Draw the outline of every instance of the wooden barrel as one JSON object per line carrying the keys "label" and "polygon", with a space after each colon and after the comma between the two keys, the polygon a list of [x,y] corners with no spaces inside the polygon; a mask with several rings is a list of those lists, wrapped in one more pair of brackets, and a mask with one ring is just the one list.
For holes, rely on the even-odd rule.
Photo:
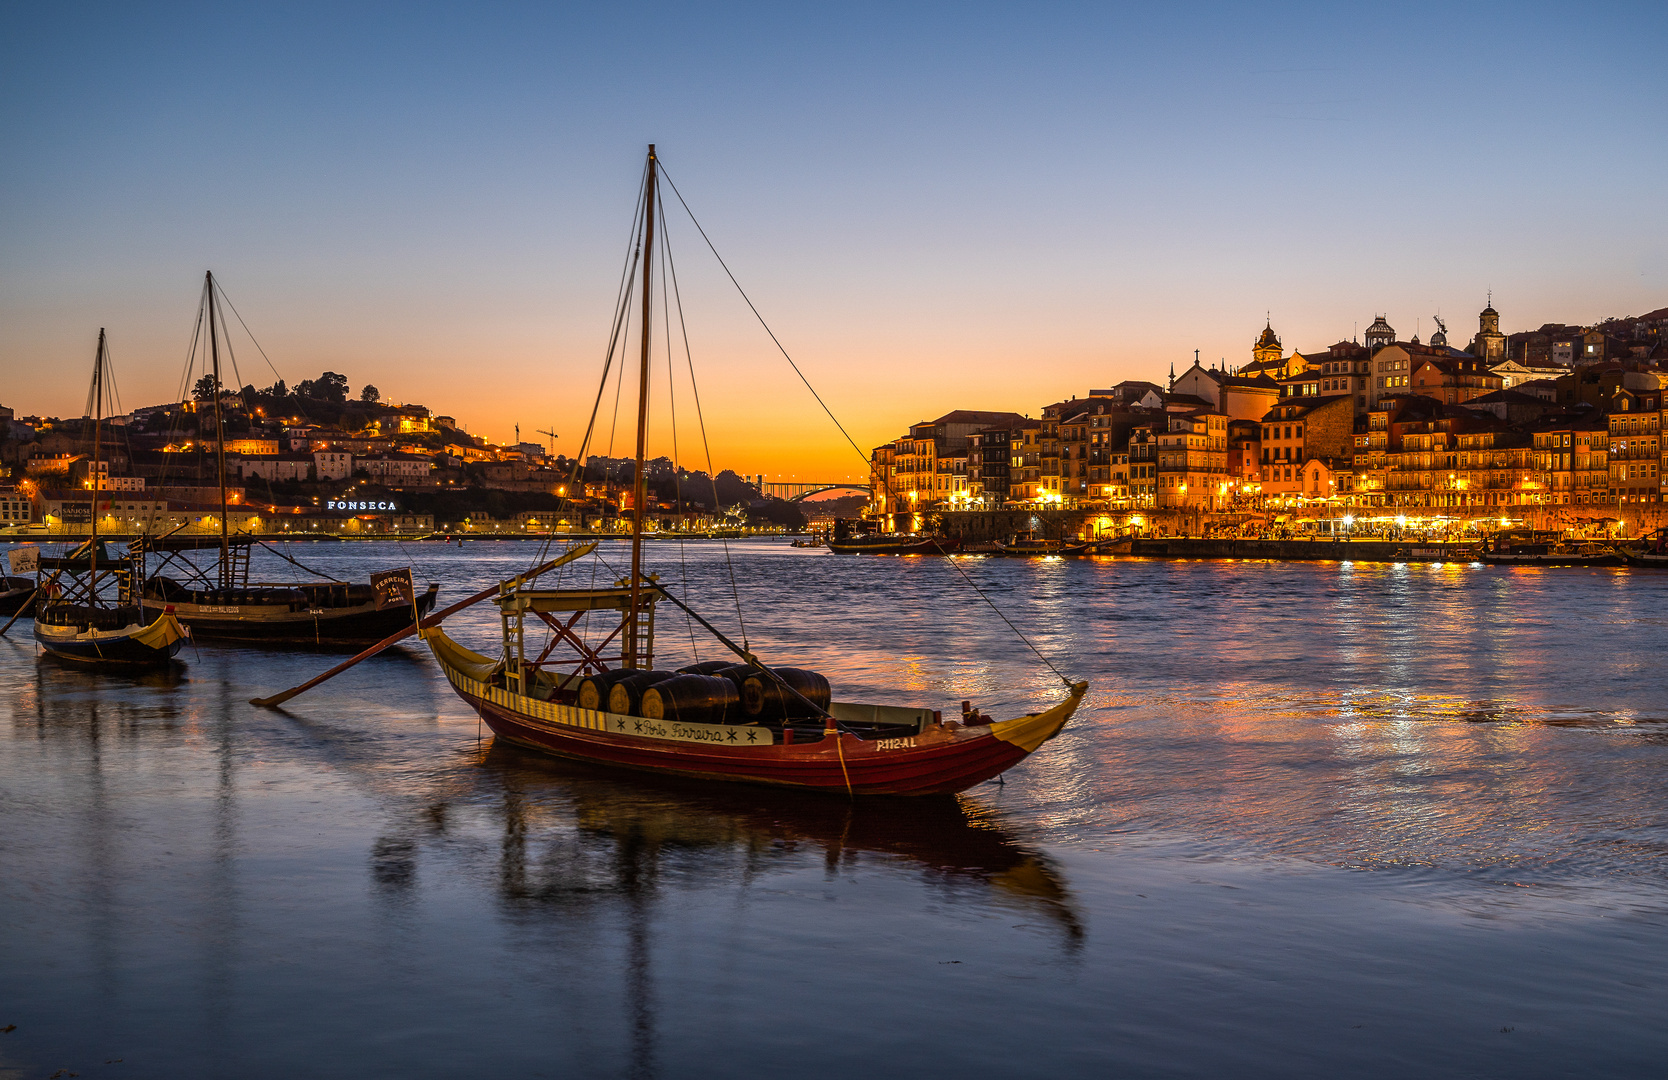
{"label": "wooden barrel", "polygon": [[669,670],[634,671],[627,677],[614,682],[608,689],[608,712],[627,715],[640,715],[641,697],[643,690],[654,684],[677,677],[677,672]]}
{"label": "wooden barrel", "polygon": [[[785,690],[779,682],[771,676],[755,670],[742,680],[742,711],[751,720],[772,720],[813,715],[803,702]],[[828,680],[818,672],[794,668],[772,668],[775,674],[819,709],[826,710],[831,702],[831,689]]]}
{"label": "wooden barrel", "polygon": [[616,669],[585,677],[579,682],[576,703],[581,708],[596,710],[608,710],[610,688],[619,680],[643,673],[635,669]]}
{"label": "wooden barrel", "polygon": [[646,718],[693,723],[719,723],[742,720],[739,691],[735,683],[726,678],[697,674],[681,674],[644,688],[641,695],[640,715]]}
{"label": "wooden barrel", "polygon": [[706,676],[714,675],[730,667],[738,666],[736,661],[733,658],[702,662],[677,669],[680,674],[692,674]]}

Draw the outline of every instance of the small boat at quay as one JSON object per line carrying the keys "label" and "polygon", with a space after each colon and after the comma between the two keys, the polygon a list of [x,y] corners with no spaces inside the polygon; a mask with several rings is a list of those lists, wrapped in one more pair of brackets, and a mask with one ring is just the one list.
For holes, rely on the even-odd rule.
{"label": "small boat at quay", "polygon": [[12,616],[20,614],[26,606],[31,606],[36,596],[36,582],[33,578],[8,575],[0,579],[0,616]]}
{"label": "small boat at quay", "polygon": [[[132,600],[144,564],[110,557],[98,535],[99,514],[90,513],[91,533],[84,545],[60,558],[41,557],[38,547],[27,549],[13,565],[32,563],[37,576],[33,634],[43,651],[61,660],[92,667],[154,666],[167,663],[178,653],[189,633],[170,608],[151,614]],[[91,484],[102,475],[102,414],[107,391],[108,353],[105,331],[100,329],[90,396],[94,403]],[[105,596],[107,590],[117,593],[114,603]]]}
{"label": "small boat at quay", "polygon": [[1432,562],[1439,563],[1476,561],[1479,553],[1476,548],[1466,545],[1461,545],[1445,547],[1436,545],[1408,545],[1396,549],[1392,557],[1396,562]]}
{"label": "small boat at quay", "polygon": [[1072,557],[1090,554],[1094,544],[1086,541],[1071,541],[1038,537],[1034,535],[1015,536],[1006,542],[998,542],[993,553],[1005,557]]}
{"label": "small boat at quay", "polygon": [[[161,553],[164,567],[183,566],[183,582],[158,570],[145,577],[140,602],[148,611],[172,610],[191,627],[194,639],[251,645],[306,645],[333,648],[369,645],[429,614],[438,599],[439,585],[431,582],[415,599],[415,614],[409,596],[368,585],[329,579],[288,584],[248,582],[248,558],[255,541],[246,536],[227,536],[224,557],[206,572],[176,555],[214,543],[199,537],[169,537],[137,539],[129,548],[137,559],[149,553]],[[229,585],[210,579],[207,573],[227,564],[233,567]],[[279,558],[289,558],[283,551],[273,548]]]}
{"label": "small boat at quay", "polygon": [[[627,259],[626,281],[635,283],[637,261],[642,264],[636,463],[629,569],[622,575],[598,555],[595,543],[581,544],[423,622],[419,632],[454,691],[506,743],[560,757],[651,773],[853,795],[949,795],[998,776],[1055,737],[1077,711],[1089,686],[1059,676],[1065,694],[1036,711],[997,720],[966,701],[950,718],[924,702],[838,701],[828,678],[812,668],[765,662],[745,641],[737,643],[687,603],[687,580],[679,596],[643,569],[646,441],[651,379],[652,302],[655,270],[659,164],[651,145],[644,173],[641,207]],[[500,651],[490,656],[471,649],[442,630],[439,618],[479,598],[498,607]],[[687,622],[690,653],[685,663],[664,663],[654,636],[658,609],[668,605]],[[730,657],[700,661],[695,638],[698,626]],[[614,326],[628,325],[634,289],[627,287],[615,312]],[[334,673],[330,673],[256,704],[279,704]],[[602,372],[605,389],[617,354],[612,343]],[[588,428],[577,457],[582,461],[594,432]],[[540,579],[556,573],[555,587],[544,587]]]}
{"label": "small boat at quay", "polygon": [[1484,542],[1479,557],[1483,563],[1494,565],[1543,566],[1614,566],[1623,564],[1623,559],[1611,544],[1595,541],[1569,540],[1557,532],[1545,531],[1515,530],[1496,533]]}
{"label": "small boat at quay", "polygon": [[1668,568],[1668,526],[1648,533],[1633,544],[1617,545],[1616,551],[1630,566],[1645,567]]}
{"label": "small boat at quay", "polygon": [[937,535],[901,534],[870,534],[828,540],[827,547],[833,552],[845,554],[896,555],[950,555],[960,550],[962,543],[959,538]]}

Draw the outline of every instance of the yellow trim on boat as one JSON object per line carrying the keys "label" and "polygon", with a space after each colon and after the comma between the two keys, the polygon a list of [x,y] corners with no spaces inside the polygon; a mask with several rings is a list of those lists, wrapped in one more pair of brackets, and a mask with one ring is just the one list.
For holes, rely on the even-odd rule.
{"label": "yellow trim on boat", "polygon": [[148,626],[131,636],[130,640],[158,651],[163,651],[186,636],[185,630],[175,615],[165,612]]}
{"label": "yellow trim on boat", "polygon": [[990,733],[997,738],[1019,747],[1028,753],[1034,752],[1042,743],[1055,736],[1071,718],[1088,688],[1087,681],[1074,684],[1067,699],[1054,707],[1042,713],[990,724]]}
{"label": "yellow trim on boat", "polygon": [[452,640],[438,627],[428,627],[419,632],[443,667],[454,670],[478,683],[486,684],[504,667],[503,662],[472,651]]}

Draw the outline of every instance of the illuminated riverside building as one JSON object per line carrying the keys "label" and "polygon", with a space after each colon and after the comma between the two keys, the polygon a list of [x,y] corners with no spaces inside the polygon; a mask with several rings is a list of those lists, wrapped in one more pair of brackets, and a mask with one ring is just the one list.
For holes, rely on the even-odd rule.
{"label": "illuminated riverside building", "polygon": [[1010,467],[1010,503],[1034,504],[1039,501],[1041,490],[1041,440],[1042,422],[1027,420],[1016,426],[1012,431]]}
{"label": "illuminated riverside building", "polygon": [[1169,414],[1167,430],[1157,436],[1157,505],[1162,508],[1196,508],[1210,510],[1225,508],[1228,500],[1227,443],[1227,416],[1205,408],[1190,412]]}
{"label": "illuminated riverside building", "polygon": [[1622,506],[1661,502],[1663,467],[1661,448],[1661,393],[1621,389],[1613,398],[1608,427],[1609,492],[1611,500]]}
{"label": "illuminated riverside building", "polygon": [[1433,505],[1446,507],[1505,506],[1540,506],[1544,489],[1533,468],[1532,439],[1530,433],[1510,429],[1496,419],[1479,417],[1471,428],[1458,431],[1455,435],[1457,465],[1444,482],[1437,476]]}
{"label": "illuminated riverside building", "polygon": [[1157,422],[1138,425],[1131,430],[1128,446],[1129,460],[1129,488],[1131,504],[1137,507],[1154,507],[1157,502],[1157,460],[1158,438]]}
{"label": "illuminated riverside building", "polygon": [[1302,394],[1287,397],[1262,417],[1260,425],[1261,490],[1264,495],[1292,494],[1304,490],[1303,465],[1311,459],[1324,459],[1332,464],[1352,457],[1355,425],[1354,396],[1346,392],[1332,395]]}
{"label": "illuminated riverside building", "polygon": [[1014,428],[1004,425],[973,433],[969,438],[967,472],[970,501],[976,508],[989,509],[999,508],[1009,501],[1011,469],[1010,458]]}
{"label": "illuminated riverside building", "polygon": [[[1660,505],[1668,500],[1668,373],[1668,308],[1617,332],[1570,333],[1561,325],[1507,338],[1491,303],[1479,316],[1479,328],[1467,351],[1450,348],[1442,321],[1428,343],[1401,341],[1382,315],[1355,341],[1286,356],[1270,322],[1253,344],[1251,361],[1235,371],[1194,361],[1168,388],[1133,379],[1044,407],[1039,420],[992,427],[948,452],[917,439],[889,444],[884,475],[894,475],[894,509],[1012,508],[1124,511],[1147,508],[1199,511],[1288,509],[1321,502],[1341,517],[1357,508],[1427,509],[1459,516],[1485,517],[1499,508]],[[956,456],[965,452],[965,483]]]}
{"label": "illuminated riverside building", "polygon": [[1543,420],[1532,436],[1533,462],[1536,476],[1548,505],[1586,505],[1610,502],[1610,475],[1608,445],[1608,418],[1591,408],[1579,410],[1579,415],[1563,414]]}
{"label": "illuminated riverside building", "polygon": [[971,494],[968,482],[968,455],[971,435],[989,428],[1022,424],[1026,419],[1015,413],[958,409],[934,420],[913,424],[906,435],[871,452],[871,505],[878,513],[918,513],[926,509],[947,508],[954,503],[968,504]]}

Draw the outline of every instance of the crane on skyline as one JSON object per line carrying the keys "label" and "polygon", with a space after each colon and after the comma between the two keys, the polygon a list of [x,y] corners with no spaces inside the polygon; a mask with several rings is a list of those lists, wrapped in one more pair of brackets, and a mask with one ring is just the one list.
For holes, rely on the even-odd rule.
{"label": "crane on skyline", "polygon": [[537,429],[536,433],[549,436],[550,440],[550,447],[549,456],[555,458],[554,447],[554,442],[558,435],[553,430],[541,429]]}

